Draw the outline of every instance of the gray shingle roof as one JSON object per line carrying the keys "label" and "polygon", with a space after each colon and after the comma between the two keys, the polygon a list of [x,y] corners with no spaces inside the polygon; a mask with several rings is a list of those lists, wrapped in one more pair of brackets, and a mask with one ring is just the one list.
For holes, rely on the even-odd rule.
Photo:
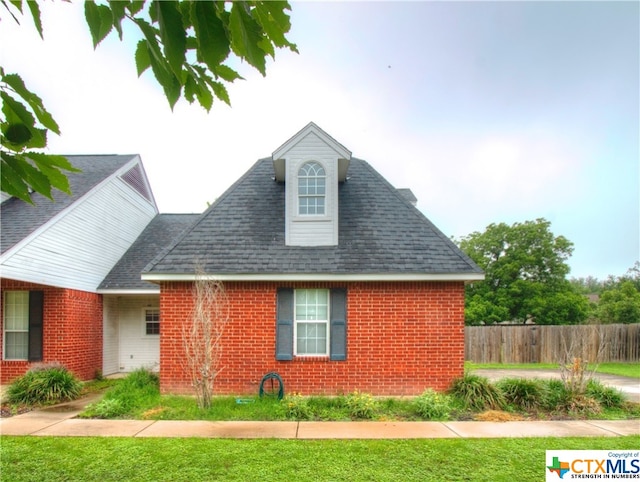
{"label": "gray shingle roof", "polygon": [[147,226],[137,239],[113,268],[99,286],[98,290],[143,290],[156,289],[157,285],[141,280],[140,276],[143,268],[174,240],[201,216],[197,214],[158,214]]}
{"label": "gray shingle roof", "polygon": [[12,198],[0,204],[0,221],[2,228],[0,232],[0,252],[3,253],[25,238],[87,193],[94,187],[107,178],[133,159],[137,155],[71,155],[65,156],[73,166],[81,170],[81,173],[70,173],[68,177],[72,194],[68,195],[56,190],[53,191],[54,202],[35,192],[32,196],[34,206],[16,198]]}
{"label": "gray shingle roof", "polygon": [[274,172],[271,157],[259,161],[215,202],[189,230],[145,269],[148,274],[192,274],[197,263],[208,273],[221,274],[475,274],[483,272],[401,194],[365,161],[352,158],[349,169],[349,180],[339,185],[339,244],[335,246],[303,247],[285,245],[285,186],[273,180]]}

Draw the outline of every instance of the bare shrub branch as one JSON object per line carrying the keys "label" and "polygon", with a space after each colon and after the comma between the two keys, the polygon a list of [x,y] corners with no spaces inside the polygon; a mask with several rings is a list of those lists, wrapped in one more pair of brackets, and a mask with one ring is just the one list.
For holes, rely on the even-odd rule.
{"label": "bare shrub branch", "polygon": [[202,267],[196,266],[196,279],[193,286],[193,310],[183,327],[182,339],[185,352],[184,364],[195,392],[199,408],[210,408],[216,378],[222,370],[222,337],[225,326],[229,319],[229,305],[225,289],[222,282],[207,278]]}
{"label": "bare shrub branch", "polygon": [[561,376],[562,380],[569,392],[575,396],[585,394],[588,382],[594,375],[608,345],[605,332],[599,324],[576,326],[571,332],[571,336],[562,335],[560,342],[563,355],[560,361]]}

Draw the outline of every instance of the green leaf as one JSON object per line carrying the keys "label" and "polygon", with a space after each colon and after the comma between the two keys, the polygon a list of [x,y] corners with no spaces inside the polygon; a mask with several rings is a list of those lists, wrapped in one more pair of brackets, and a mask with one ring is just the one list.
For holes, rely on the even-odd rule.
{"label": "green leaf", "polygon": [[67,170],[73,172],[80,172],[80,170],[74,168],[64,156],[39,153],[30,153],[29,158],[33,160],[38,168],[48,177],[52,187],[57,189],[67,194],[71,194],[70,186],[67,176],[61,172],[61,169]]}
{"label": "green leaf", "polygon": [[6,92],[0,92],[0,97],[3,101],[2,111],[5,115],[7,123],[16,123],[20,122],[24,124],[29,128],[33,128],[35,125],[35,120],[33,116],[22,103],[16,100]]}
{"label": "green leaf", "polygon": [[110,8],[104,5],[96,5],[94,1],[85,1],[85,17],[92,37],[94,49],[98,46],[101,41],[109,34],[113,27],[113,14]]}
{"label": "green leaf", "polygon": [[239,79],[244,80],[242,76],[238,75],[240,74],[234,70],[226,65],[222,64],[211,70],[216,76],[228,82],[233,82]]}
{"label": "green leaf", "polygon": [[231,36],[231,46],[234,52],[240,57],[247,60],[247,62],[258,70],[263,76],[266,75],[266,54],[259,46],[262,36],[261,28],[248,12],[248,8],[245,2],[233,2],[230,14],[229,25]]}
{"label": "green leaf", "polygon": [[43,30],[41,20],[41,15],[39,7],[36,1],[26,1],[29,8],[36,28],[41,38],[44,39],[43,34]]}
{"label": "green leaf", "polygon": [[0,190],[8,194],[31,204],[34,204],[29,194],[29,187],[24,181],[23,177],[15,171],[9,162],[16,158],[5,152],[0,152],[1,165],[0,168]]}
{"label": "green leaf", "polygon": [[197,97],[200,104],[208,113],[213,103],[213,96],[206,81],[208,77],[205,68],[198,66],[193,66],[192,71],[192,77],[196,84],[191,87]]}
{"label": "green leaf", "polygon": [[45,148],[47,145],[47,130],[45,129],[32,128],[30,129],[32,136],[31,138],[25,145],[26,148]]}
{"label": "green leaf", "polygon": [[181,90],[181,84],[169,69],[168,65],[159,60],[155,57],[151,56],[150,59],[151,67],[155,77],[162,87],[166,97],[172,109],[180,98]]}
{"label": "green leaf", "polygon": [[145,0],[132,0],[126,7],[129,11],[131,15],[134,15],[141,11],[144,8]]}
{"label": "green leaf", "polygon": [[19,155],[11,156],[2,156],[6,164],[2,167],[9,167],[12,171],[12,172],[21,177],[26,185],[31,187],[35,191],[53,200],[51,193],[51,185],[47,176],[33,166],[27,159],[23,153]]}
{"label": "green leaf", "polygon": [[138,76],[141,76],[151,65],[150,61],[150,57],[148,45],[146,40],[140,40],[137,45],[135,55],[135,59]]}
{"label": "green leaf", "polygon": [[297,52],[297,47],[286,39],[285,34],[289,31],[291,26],[289,17],[284,10],[290,10],[289,2],[273,1],[268,2],[257,2],[252,12],[252,16],[258,21],[270,41],[279,47],[288,47],[292,50]]}
{"label": "green leaf", "polygon": [[208,82],[216,96],[217,97],[228,105],[231,106],[231,105],[227,89],[222,83],[213,81]]}
{"label": "green leaf", "polygon": [[128,5],[128,1],[117,0],[115,1],[110,1],[109,4],[111,9],[112,15],[112,24],[116,29],[118,33],[120,40],[124,39],[123,38],[123,33],[121,23],[125,17],[126,13],[126,8]]}
{"label": "green leaf", "polygon": [[31,131],[28,127],[23,124],[19,123],[10,124],[5,128],[3,130],[3,134],[6,140],[10,143],[14,145],[23,145],[30,141],[32,137]]}
{"label": "green leaf", "polygon": [[16,74],[9,74],[7,75],[3,75],[1,80],[11,87],[11,88],[27,102],[35,114],[39,122],[48,129],[59,135],[61,133],[58,125],[51,115],[45,108],[41,100],[38,96],[27,89],[20,76]]}
{"label": "green leaf", "polygon": [[162,87],[172,109],[179,98],[181,93],[181,84],[178,79],[173,73],[166,59],[160,50],[156,35],[156,30],[144,20],[136,17],[134,21],[139,27],[145,36],[147,47],[147,51],[149,62],[155,77]]}
{"label": "green leaf", "polygon": [[199,57],[209,68],[212,72],[222,62],[228,57],[230,50],[230,46],[226,31],[222,22],[217,16],[214,4],[210,2],[194,2],[192,5],[192,19],[197,41],[197,49]]}
{"label": "green leaf", "polygon": [[186,45],[186,33],[182,21],[182,17],[178,8],[178,2],[166,0],[153,2],[157,9],[160,37],[164,46],[164,53],[171,69],[178,79],[182,73],[182,68],[185,61]]}

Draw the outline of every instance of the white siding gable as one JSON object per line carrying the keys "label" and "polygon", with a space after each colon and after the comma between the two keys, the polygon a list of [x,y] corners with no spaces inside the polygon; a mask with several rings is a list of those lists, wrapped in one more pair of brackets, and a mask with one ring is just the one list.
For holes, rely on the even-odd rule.
{"label": "white siding gable", "polygon": [[135,158],[118,172],[110,177],[3,255],[0,259],[0,265],[3,277],[19,280],[86,291],[95,292],[99,284],[158,212],[153,199],[147,199],[129,183],[120,177],[139,163],[139,158]]}
{"label": "white siding gable", "polygon": [[[291,246],[322,246],[338,244],[338,182],[344,179],[351,153],[315,125],[311,123],[273,153],[276,178],[285,182],[285,243]],[[326,188],[324,214],[300,214],[298,189],[300,168],[307,163],[312,161],[321,165],[325,173]]]}

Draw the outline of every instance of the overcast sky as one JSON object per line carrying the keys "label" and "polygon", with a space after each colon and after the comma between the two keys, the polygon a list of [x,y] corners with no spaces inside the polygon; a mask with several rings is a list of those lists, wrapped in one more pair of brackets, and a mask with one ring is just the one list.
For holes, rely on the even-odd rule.
{"label": "overcast sky", "polygon": [[133,54],[137,39],[135,30],[126,31],[124,43],[113,34],[94,51],[84,19],[82,2],[43,4],[44,43],[27,18],[19,28],[3,12],[0,30],[0,62],[7,72],[20,72],[28,87],[39,94],[60,125],[63,135],[49,138],[50,152],[66,154],[140,154],[161,212],[202,212],[259,158],[266,157],[312,120],[355,155],[367,161],[397,187],[410,187],[418,198],[418,208],[447,235],[460,237],[498,222],[515,223],[542,217],[551,221],[553,234],[565,236],[575,244],[571,277],[621,275],[640,258],[640,99],[640,2],[571,2],[390,2],[292,3],[290,39],[298,45],[300,55],[280,50],[264,77],[244,65],[238,66],[246,80],[229,87],[232,108],[220,102],[207,114],[201,107],[181,101],[172,112],[150,72],[137,79]]}

